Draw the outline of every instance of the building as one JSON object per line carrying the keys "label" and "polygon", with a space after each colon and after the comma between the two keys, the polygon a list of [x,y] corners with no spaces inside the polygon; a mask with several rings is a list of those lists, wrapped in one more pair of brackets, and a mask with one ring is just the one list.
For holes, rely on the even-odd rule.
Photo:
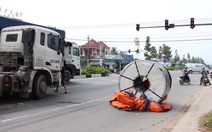
{"label": "building", "polygon": [[110,46],[109,48],[104,42],[100,41],[98,41],[98,42],[93,39],[92,39],[85,44],[81,46],[80,47],[82,55],[81,56],[81,60],[83,64],[90,63],[88,62],[92,59],[96,59],[100,58],[105,59],[105,55],[109,54],[110,50]]}

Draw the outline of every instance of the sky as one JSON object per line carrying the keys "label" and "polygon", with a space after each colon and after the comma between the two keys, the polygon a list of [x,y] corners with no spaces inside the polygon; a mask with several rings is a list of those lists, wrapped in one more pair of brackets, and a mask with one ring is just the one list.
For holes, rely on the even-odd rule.
{"label": "sky", "polygon": [[[134,0],[59,0],[61,1],[53,0],[0,0],[0,15],[3,15],[13,17],[29,22],[42,25],[55,27],[66,31],[66,40],[77,42],[79,46],[87,43],[88,37],[97,41],[103,41],[110,47],[115,47],[121,51],[128,51],[130,48],[132,52],[138,48],[142,51],[145,45],[146,37],[149,36],[151,46],[155,46],[157,49],[164,44],[171,47],[173,57],[174,56],[176,49],[181,58],[189,53],[191,57],[200,57],[208,64],[212,64],[212,54],[211,50],[212,46],[212,25],[206,26],[196,26],[193,30],[189,26],[177,27],[167,30],[164,28],[143,28],[141,27],[163,26],[166,19],[171,23],[178,25],[186,25],[190,24],[190,18],[195,18],[195,24],[201,24],[212,23],[212,0]],[[135,47],[134,38],[138,38],[140,42],[140,47]],[[136,31],[136,24],[140,24],[141,28],[139,31]],[[136,57],[143,59],[143,51]]]}

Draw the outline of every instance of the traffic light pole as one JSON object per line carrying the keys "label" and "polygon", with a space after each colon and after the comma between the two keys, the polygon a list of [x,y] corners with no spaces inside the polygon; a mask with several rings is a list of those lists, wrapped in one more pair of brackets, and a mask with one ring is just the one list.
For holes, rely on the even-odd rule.
{"label": "traffic light pole", "polygon": [[[163,28],[166,26],[153,26],[141,27],[140,25],[140,29],[151,28]],[[204,23],[200,24],[195,24],[195,26],[208,26],[212,25],[212,23]],[[190,26],[190,24],[184,24],[180,25],[174,25],[174,27],[181,27]],[[172,24],[169,24],[169,28],[170,26]]]}

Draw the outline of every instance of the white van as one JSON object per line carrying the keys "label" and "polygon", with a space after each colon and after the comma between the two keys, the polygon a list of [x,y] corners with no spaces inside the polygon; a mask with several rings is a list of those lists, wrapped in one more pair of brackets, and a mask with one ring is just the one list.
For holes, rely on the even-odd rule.
{"label": "white van", "polygon": [[205,67],[205,70],[208,71],[209,74],[209,68],[207,68],[204,64],[200,63],[187,63],[186,65],[188,68],[189,73],[198,72],[202,73],[200,72],[202,72],[202,67]]}

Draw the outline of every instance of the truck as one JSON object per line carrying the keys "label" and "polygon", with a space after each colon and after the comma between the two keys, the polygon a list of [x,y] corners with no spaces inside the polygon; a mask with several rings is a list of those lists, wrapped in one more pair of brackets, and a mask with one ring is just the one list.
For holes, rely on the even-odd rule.
{"label": "truck", "polygon": [[66,33],[64,30],[58,29],[54,27],[47,26],[35,24],[34,23],[26,22],[21,20],[8,18],[9,17],[0,16],[0,30],[1,32],[2,28],[13,26],[30,25],[38,26],[41,27],[53,30],[59,33],[63,43],[62,44],[62,48],[64,48],[60,51],[63,51],[64,59],[64,67],[66,68],[65,75],[65,81],[67,84],[70,80],[71,79],[75,77],[73,76],[77,76],[81,74],[81,60],[80,55],[81,55],[80,51],[80,47],[74,42],[70,42],[66,40],[65,41]]}
{"label": "truck", "polygon": [[81,74],[81,60],[80,56],[81,54],[80,47],[75,42],[63,41],[62,46],[63,63],[66,70],[65,71],[65,82],[66,84],[69,83],[70,79],[73,79],[75,75],[76,76],[82,75]]}
{"label": "truck", "polygon": [[[70,79],[74,78],[74,76],[81,74],[81,64],[80,55],[81,55],[79,46],[74,42],[65,41],[65,31],[58,29],[35,24],[17,20],[12,19],[0,16],[0,31],[2,30],[0,37],[0,96],[7,94],[12,94],[15,92],[19,92],[20,97],[28,98],[31,94],[34,98],[39,99],[44,97],[46,93],[46,85],[51,86],[55,86],[60,84],[59,77],[58,79],[60,69],[62,65],[65,67],[65,83],[69,83]],[[10,78],[17,81],[10,84],[5,84],[4,86],[5,81],[3,81],[8,74],[15,75]],[[52,43],[57,47],[51,47],[51,41],[47,34],[52,34],[54,37],[53,33],[56,34],[57,38],[51,38],[56,39],[56,43]],[[45,50],[40,50],[36,49],[38,44],[39,38],[43,49],[45,46]],[[40,79],[39,75],[35,74],[35,71],[40,74],[40,72],[45,74],[45,79]],[[22,27],[19,25],[28,25],[29,30],[31,25],[33,30],[34,31],[28,32],[27,28]],[[46,80],[46,82],[44,83],[39,82],[35,83],[37,78],[37,80]],[[39,85],[38,83],[43,86],[36,90],[35,84]],[[52,54],[52,50],[57,51],[57,57]],[[27,40],[28,46],[24,39],[30,39],[31,37],[35,41]],[[53,63],[55,63],[61,63],[53,67]],[[32,70],[35,75],[34,76],[30,75]],[[46,58],[49,59],[48,62],[44,62]],[[31,57],[27,59],[27,55],[28,57],[31,53]],[[31,52],[25,52],[29,49]],[[58,55],[63,57],[58,58],[57,59]],[[39,64],[39,62],[42,66],[34,64]],[[57,69],[52,68],[57,66]],[[38,67],[41,68],[39,71]],[[18,48],[14,46],[19,46]],[[25,63],[28,61],[28,64]],[[11,28],[4,28],[9,27]],[[17,39],[17,41],[14,40]]]}
{"label": "truck", "polygon": [[3,28],[1,32],[0,51],[0,96],[5,95],[11,95],[16,92],[19,92],[19,97],[27,98],[31,95],[36,99],[40,99],[44,97],[47,90],[47,86],[56,86],[60,84],[60,71],[62,67],[62,55],[60,51],[61,40],[60,35],[58,32],[45,28],[37,26],[33,26],[15,26]]}

